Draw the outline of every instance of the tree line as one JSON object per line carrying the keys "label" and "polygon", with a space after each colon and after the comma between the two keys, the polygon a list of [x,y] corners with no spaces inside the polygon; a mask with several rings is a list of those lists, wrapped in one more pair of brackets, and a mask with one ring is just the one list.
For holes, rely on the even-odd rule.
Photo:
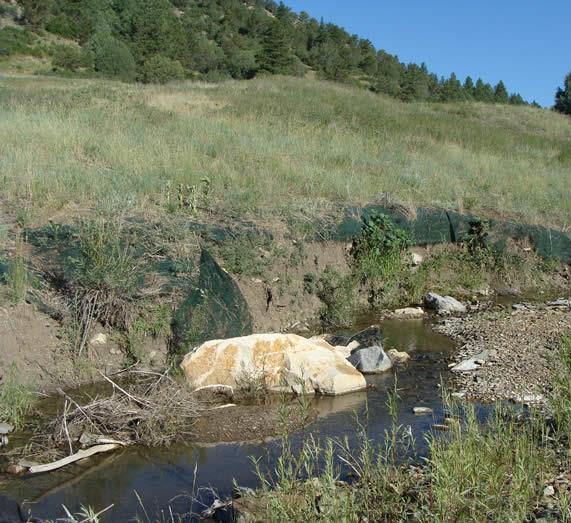
{"label": "tree line", "polygon": [[60,45],[54,51],[54,63],[56,67],[69,70],[89,70],[105,76],[119,78],[127,81],[164,82],[174,79],[200,77],[211,80],[227,78],[248,79],[261,74],[303,75],[314,70],[320,78],[366,86],[376,92],[388,94],[402,100],[451,101],[473,100],[490,103],[525,104],[525,100],[517,93],[509,93],[503,81],[495,85],[469,77],[462,83],[453,72],[447,79],[429,71],[425,64],[403,64],[397,56],[375,48],[370,41],[351,34],[334,24],[316,20],[304,12],[295,13],[283,3],[278,4],[272,0],[20,0],[25,23],[37,30],[44,30],[77,42],[80,46]]}

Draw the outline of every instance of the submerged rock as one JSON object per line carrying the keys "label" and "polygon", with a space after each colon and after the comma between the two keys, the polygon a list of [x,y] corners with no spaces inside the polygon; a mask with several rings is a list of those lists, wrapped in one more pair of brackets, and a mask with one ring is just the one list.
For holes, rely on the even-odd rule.
{"label": "submerged rock", "polygon": [[393,364],[389,357],[379,345],[355,350],[348,359],[348,360],[356,369],[365,374],[374,374],[386,372],[392,368]]}
{"label": "submerged rock", "polygon": [[382,340],[381,329],[379,325],[373,325],[359,332],[348,339],[347,346],[353,347],[352,351],[370,347],[382,347]]}
{"label": "submerged rock", "polygon": [[424,302],[427,308],[437,311],[440,314],[461,313],[465,313],[467,310],[466,306],[451,296],[444,296],[444,297],[434,293],[430,293],[426,295]]}
{"label": "submerged rock", "polygon": [[403,319],[412,318],[420,318],[424,316],[426,312],[422,308],[418,307],[408,307],[406,308],[398,309],[394,311],[394,315],[399,318],[405,318]]}
{"label": "submerged rock", "polygon": [[411,357],[408,353],[404,352],[398,351],[395,349],[391,349],[388,353],[388,355],[394,365],[400,365],[408,363],[411,359]]}
{"label": "submerged rock", "polygon": [[208,341],[185,357],[181,366],[187,378],[194,387],[202,387],[208,385],[227,385],[238,389],[255,382],[269,392],[292,391],[298,393],[336,395],[366,389],[366,382],[362,374],[355,369],[345,358],[341,352],[323,340],[310,340],[294,334],[257,334],[233,339]]}

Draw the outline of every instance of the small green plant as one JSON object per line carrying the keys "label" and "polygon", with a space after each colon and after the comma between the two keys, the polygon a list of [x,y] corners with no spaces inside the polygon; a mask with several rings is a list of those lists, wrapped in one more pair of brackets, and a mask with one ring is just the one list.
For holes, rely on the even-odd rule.
{"label": "small green plant", "polygon": [[5,278],[10,290],[10,295],[11,301],[15,304],[19,303],[25,299],[27,292],[32,283],[32,279],[25,260],[21,254],[16,254],[8,263],[8,269]]}
{"label": "small green plant", "polygon": [[550,399],[551,408],[554,414],[559,435],[571,450],[571,440],[568,435],[571,434],[571,333],[562,338],[555,364],[556,363],[559,369],[553,385],[553,390]]}
{"label": "small green plant", "polygon": [[172,213],[177,212],[185,212],[194,215],[202,208],[209,208],[209,198],[211,191],[211,181],[207,178],[203,178],[196,184],[186,184],[180,183],[174,188],[171,181],[167,181],[165,192],[165,204],[167,211]]}
{"label": "small green plant", "polygon": [[320,311],[320,315],[322,323],[327,326],[347,327],[353,325],[357,308],[355,304],[355,280],[350,276],[343,276],[331,266],[327,266],[317,283],[317,296],[323,304]]}
{"label": "small green plant", "polygon": [[15,364],[12,364],[0,384],[0,421],[8,422],[17,428],[21,428],[26,417],[32,409],[34,402],[34,398],[30,389],[19,382],[18,377],[18,370]]}

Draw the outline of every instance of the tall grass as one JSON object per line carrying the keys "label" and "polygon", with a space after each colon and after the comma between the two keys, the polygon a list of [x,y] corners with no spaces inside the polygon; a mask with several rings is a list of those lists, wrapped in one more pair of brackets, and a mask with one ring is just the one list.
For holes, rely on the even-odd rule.
{"label": "tall grass", "polygon": [[28,415],[34,403],[33,395],[29,388],[21,384],[18,379],[17,369],[15,365],[12,365],[4,376],[0,384],[0,421],[7,422],[19,429],[24,422],[26,415]]}
{"label": "tall grass", "polygon": [[567,228],[571,214],[568,180],[571,171],[566,154],[571,135],[571,125],[565,117],[533,108],[455,104],[448,105],[406,104],[351,88],[310,80],[287,78],[260,79],[250,82],[230,82],[216,86],[185,83],[161,88],[91,80],[39,79],[4,79],[0,99],[0,170],[3,174],[4,195],[10,202],[26,201],[37,215],[52,214],[63,207],[70,210],[112,199],[126,209],[148,212],[166,210],[172,186],[199,186],[202,179],[210,180],[209,207],[282,215],[297,209],[317,209],[331,201],[362,203],[388,193],[406,204],[433,204],[481,212],[495,211]]}

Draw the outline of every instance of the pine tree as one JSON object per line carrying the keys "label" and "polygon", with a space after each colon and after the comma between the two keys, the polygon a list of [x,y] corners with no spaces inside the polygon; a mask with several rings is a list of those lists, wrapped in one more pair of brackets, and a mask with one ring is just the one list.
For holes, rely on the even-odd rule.
{"label": "pine tree", "polygon": [[564,114],[571,115],[571,71],[565,79],[563,88],[558,88],[556,95],[555,108],[558,111]]}
{"label": "pine tree", "polygon": [[472,78],[469,76],[467,76],[464,83],[463,87],[465,94],[468,98],[472,98],[474,97],[474,93],[475,87]]}
{"label": "pine tree", "polygon": [[258,55],[257,59],[261,70],[267,71],[272,74],[286,74],[290,73],[294,62],[294,57],[290,47],[286,32],[281,24],[277,21],[272,21],[263,35],[261,52]]}
{"label": "pine tree", "polygon": [[495,103],[507,104],[509,100],[509,96],[506,88],[503,82],[504,81],[500,81],[496,86],[494,90],[494,99]]}

